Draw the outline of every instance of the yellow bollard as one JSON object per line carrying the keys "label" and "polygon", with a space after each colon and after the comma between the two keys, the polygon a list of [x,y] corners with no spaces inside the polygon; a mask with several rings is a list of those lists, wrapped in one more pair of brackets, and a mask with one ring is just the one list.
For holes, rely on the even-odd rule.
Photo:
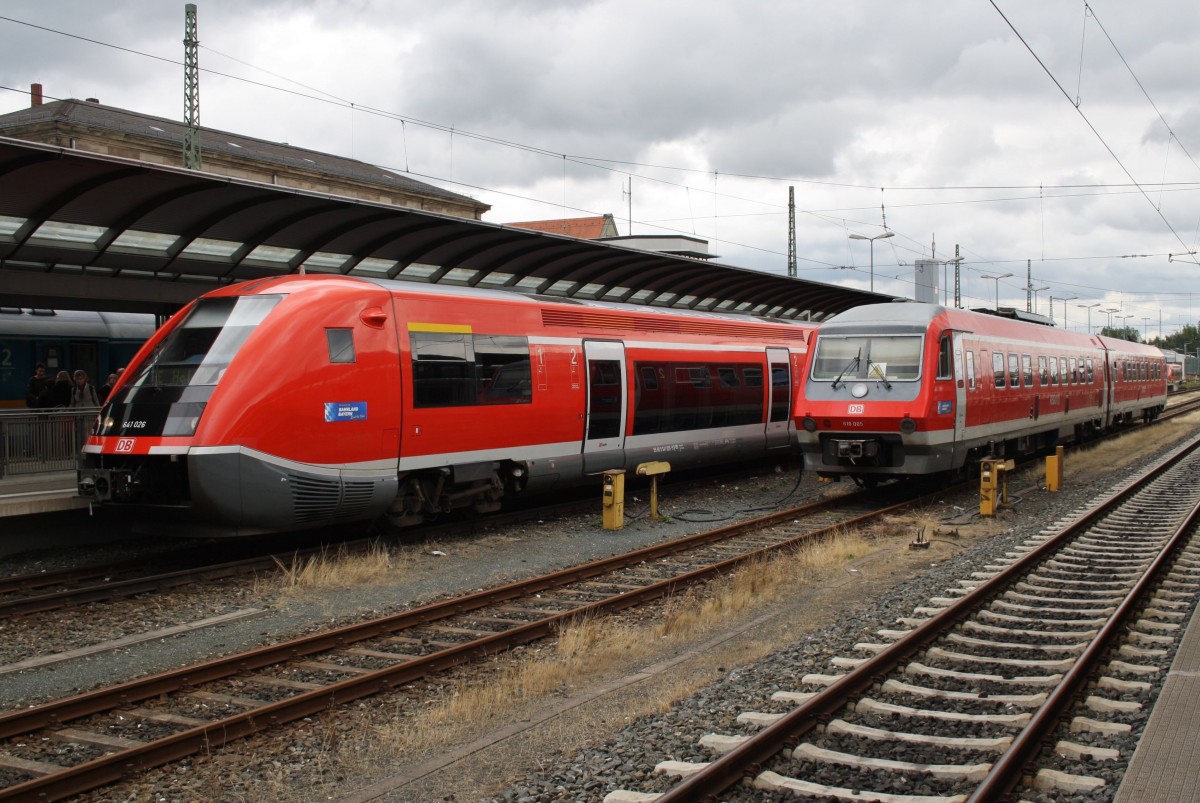
{"label": "yellow bollard", "polygon": [[980,460],[981,470],[980,499],[980,516],[993,517],[998,507],[1008,507],[1007,490],[1007,472],[1015,467],[1013,460],[989,459]]}
{"label": "yellow bollard", "polygon": [[615,469],[602,472],[604,485],[602,498],[603,510],[602,518],[604,530],[618,530],[623,528],[624,520],[624,470]]}
{"label": "yellow bollard", "polygon": [[651,476],[652,480],[651,503],[651,507],[650,518],[658,521],[661,517],[658,511],[657,475],[666,473],[670,471],[670,463],[663,461],[654,461],[637,465],[636,472],[638,476]]}
{"label": "yellow bollard", "polygon": [[1056,492],[1062,489],[1064,477],[1064,446],[1057,446],[1054,455],[1047,456],[1046,461],[1046,490],[1052,492]]}

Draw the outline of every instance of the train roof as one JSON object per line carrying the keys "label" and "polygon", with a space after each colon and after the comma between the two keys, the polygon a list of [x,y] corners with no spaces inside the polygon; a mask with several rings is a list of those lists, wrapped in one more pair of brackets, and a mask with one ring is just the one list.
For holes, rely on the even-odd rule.
{"label": "train roof", "polygon": [[669,317],[714,320],[740,323],[755,322],[810,329],[818,326],[818,322],[792,319],[763,317],[744,312],[696,310],[674,307],[651,306],[618,302],[540,295],[507,288],[485,288],[438,284],[424,284],[415,282],[365,277],[322,275],[292,275],[257,280],[223,289],[218,294],[254,292],[258,293],[297,292],[312,286],[311,282],[363,282],[375,285],[395,294],[408,296],[453,297],[493,300],[542,306],[555,305]]}
{"label": "train roof", "polygon": [[108,312],[0,307],[0,334],[5,336],[26,337],[59,337],[102,338],[128,340],[145,340],[152,335],[156,327],[155,316],[149,314],[118,312]]}

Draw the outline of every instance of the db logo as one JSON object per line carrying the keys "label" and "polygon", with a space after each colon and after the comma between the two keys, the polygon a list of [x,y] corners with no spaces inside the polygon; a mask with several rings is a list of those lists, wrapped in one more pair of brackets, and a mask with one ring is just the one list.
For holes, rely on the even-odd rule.
{"label": "db logo", "polygon": [[848,405],[848,409],[847,414],[852,415],[862,415],[865,411],[865,406],[861,404],[852,404]]}
{"label": "db logo", "polygon": [[133,438],[122,438],[117,441],[115,451],[119,453],[127,453],[133,451],[135,442]]}

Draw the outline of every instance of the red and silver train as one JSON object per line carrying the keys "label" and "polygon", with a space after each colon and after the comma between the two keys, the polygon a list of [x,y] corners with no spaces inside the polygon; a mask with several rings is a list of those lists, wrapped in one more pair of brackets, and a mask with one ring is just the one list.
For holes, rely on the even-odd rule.
{"label": "red and silver train", "polygon": [[1152,420],[1164,409],[1167,393],[1165,360],[1158,348],[1105,337],[1067,332],[1029,320],[918,303],[891,303],[855,308],[823,322],[810,349],[809,370],[796,406],[797,433],[805,468],[825,477],[850,476],[863,485],[905,476],[960,472],[982,457],[1006,458],[1030,454],[1137,419]]}
{"label": "red and silver train", "polygon": [[588,475],[662,459],[678,469],[795,451],[792,403],[798,390],[811,324],[761,320],[748,316],[545,298],[505,292],[336,276],[289,276],[244,283],[204,295],[175,316],[148,341],[122,376],[83,451],[79,480],[80,493],[97,503],[175,510],[188,523],[204,522],[215,535],[280,532],[336,522],[375,519],[403,527],[455,509],[495,510],[504,497],[581,483]]}

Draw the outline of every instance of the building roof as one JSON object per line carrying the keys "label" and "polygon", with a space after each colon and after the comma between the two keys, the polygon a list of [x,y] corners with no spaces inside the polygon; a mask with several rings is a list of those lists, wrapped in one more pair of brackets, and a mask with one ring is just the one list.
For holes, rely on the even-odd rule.
{"label": "building roof", "polygon": [[[475,207],[481,214],[491,208],[489,204],[364,162],[291,145],[264,140],[201,126],[199,130],[202,153],[219,154],[231,159],[261,162],[295,170],[310,171],[346,179],[380,185],[401,192],[448,200]],[[0,115],[0,135],[24,139],[20,132],[39,126],[65,128],[75,126],[158,142],[169,147],[178,147],[182,158],[182,144],[186,126],[178,121],[89,101],[63,99]]]}
{"label": "building roof", "polygon": [[615,222],[611,214],[606,214],[601,216],[520,222],[504,224],[510,227],[574,237],[581,239],[597,239],[616,236],[617,232]]}

